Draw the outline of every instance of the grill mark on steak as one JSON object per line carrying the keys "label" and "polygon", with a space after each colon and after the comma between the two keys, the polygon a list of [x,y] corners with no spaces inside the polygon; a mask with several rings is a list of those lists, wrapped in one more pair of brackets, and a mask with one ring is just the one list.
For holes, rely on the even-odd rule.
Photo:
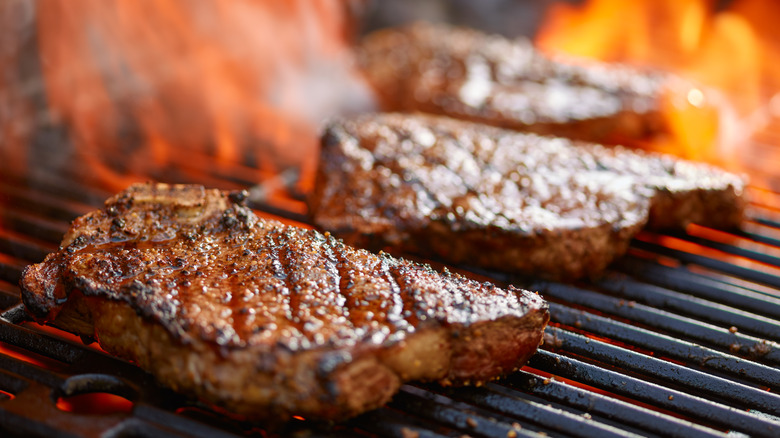
{"label": "grill mark on steak", "polygon": [[[63,239],[61,250],[48,256],[44,262],[26,268],[20,285],[27,310],[40,322],[49,322],[81,335],[94,336],[105,351],[137,363],[164,384],[250,419],[285,419],[297,414],[312,419],[341,419],[383,405],[406,380],[432,380],[444,383],[484,382],[507,373],[524,363],[537,348],[549,316],[543,299],[527,291],[489,287],[457,275],[436,273],[428,266],[352,248],[332,236],[262,219],[234,200],[241,198],[199,186],[136,185],[108,200],[105,208],[76,219]],[[455,335],[474,332],[471,343]],[[479,357],[479,361],[460,359],[460,355]]]}
{"label": "grill mark on steak", "polygon": [[393,266],[388,269],[389,274],[401,290],[406,291],[401,295],[402,299],[402,305],[403,317],[407,319],[412,326],[415,326],[420,323],[418,315],[415,311],[415,303],[419,300],[420,290],[409,283],[408,279],[403,270],[403,267]]}
{"label": "grill mark on steak", "polygon": [[[275,259],[279,261],[274,265],[275,269],[280,269],[280,277],[285,285],[283,295],[287,300],[286,305],[289,313],[288,319],[292,324],[294,328],[298,331],[297,335],[302,335],[305,333],[303,326],[301,315],[301,296],[297,293],[293,268],[295,265],[297,257],[291,255],[292,249],[283,246],[276,254]],[[300,336],[292,335],[291,339],[296,339]],[[297,348],[290,348],[294,350]]]}
{"label": "grill mark on steak", "polygon": [[388,260],[385,258],[384,253],[380,255],[380,262],[379,266],[382,277],[386,280],[392,291],[389,301],[383,302],[390,305],[381,310],[387,314],[387,319],[397,327],[409,327],[408,323],[404,318],[404,310],[405,306],[403,298],[408,295],[408,291],[404,290],[395,275],[393,274],[392,269],[388,264]]}

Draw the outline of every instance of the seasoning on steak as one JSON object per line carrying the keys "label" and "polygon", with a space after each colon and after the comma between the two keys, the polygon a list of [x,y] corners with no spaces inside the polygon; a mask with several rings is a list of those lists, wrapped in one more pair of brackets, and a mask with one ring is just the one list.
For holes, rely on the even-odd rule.
{"label": "seasoning on steak", "polygon": [[686,95],[691,86],[683,81],[658,72],[644,72],[621,65],[579,60],[575,63],[552,58],[538,52],[526,38],[512,40],[496,35],[488,35],[475,30],[438,24],[419,23],[403,27],[379,30],[365,37],[357,51],[362,70],[378,96],[383,111],[418,111],[449,116],[527,132],[572,138],[606,144],[639,145],[668,131],[660,112],[664,93]]}
{"label": "seasoning on steak", "polygon": [[608,147],[522,133],[437,116],[385,113],[344,119],[331,123],[325,130],[315,189],[309,199],[312,221],[355,245],[433,255],[447,261],[558,279],[598,276],[612,260],[625,252],[630,240],[648,221],[653,228],[681,227],[692,221],[711,226],[729,227],[740,223],[743,210],[742,179],[716,168],[675,158],[632,151],[619,147]]}
{"label": "seasoning on steak", "polygon": [[81,334],[95,336],[104,350],[138,364],[170,388],[194,395],[250,419],[277,419],[297,415],[318,419],[340,419],[383,405],[406,380],[419,379],[459,385],[482,382],[515,370],[535,352],[549,317],[546,303],[536,294],[511,287],[504,289],[394,257],[352,248],[330,235],[262,219],[240,203],[240,196],[196,186],[138,184],[109,199],[103,208],[76,219],[57,252],[25,270],[21,283],[23,303],[35,318]]}

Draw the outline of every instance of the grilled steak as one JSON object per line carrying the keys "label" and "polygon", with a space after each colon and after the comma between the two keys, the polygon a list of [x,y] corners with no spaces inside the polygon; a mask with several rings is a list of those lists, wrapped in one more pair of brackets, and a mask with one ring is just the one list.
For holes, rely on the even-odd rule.
{"label": "grilled steak", "polygon": [[614,258],[624,253],[631,238],[648,222],[653,227],[682,227],[692,220],[712,226],[734,226],[742,219],[742,179],[712,167],[666,156],[645,154],[618,147],[609,148],[593,144],[575,144],[568,140],[527,134],[437,116],[384,113],[345,119],[332,123],[324,133],[315,189],[310,198],[310,210],[314,223],[356,245],[434,255],[448,261],[559,279],[598,275]]}
{"label": "grilled steak", "polygon": [[611,144],[638,144],[667,131],[660,113],[662,95],[668,90],[691,86],[659,73],[641,72],[625,66],[578,60],[577,65],[552,59],[535,50],[529,41],[523,39],[511,40],[465,28],[419,23],[410,26],[380,30],[367,36],[358,48],[359,61],[367,78],[374,88],[384,111],[419,111],[449,116],[517,130]]}
{"label": "grilled steak", "polygon": [[80,334],[95,336],[106,351],[139,364],[167,386],[194,395],[250,419],[280,419],[295,414],[309,418],[340,419],[380,406],[390,399],[402,382],[412,379],[434,380],[447,384],[480,383],[516,369],[536,350],[548,319],[547,306],[538,295],[511,287],[505,289],[473,281],[449,272],[439,273],[427,266],[350,247],[329,235],[259,218],[235,196],[197,186],[136,185],[106,201],[105,207],[77,219],[65,236],[60,250],[25,270],[21,284],[24,303],[34,317]]}

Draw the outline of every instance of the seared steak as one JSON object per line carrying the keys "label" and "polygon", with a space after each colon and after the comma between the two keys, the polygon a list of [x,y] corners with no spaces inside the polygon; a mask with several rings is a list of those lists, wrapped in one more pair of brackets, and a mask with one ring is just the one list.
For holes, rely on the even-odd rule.
{"label": "seared steak", "polygon": [[512,40],[470,29],[420,23],[409,26],[380,30],[365,37],[358,49],[360,64],[369,82],[375,90],[384,111],[420,111],[480,122],[505,128],[611,144],[629,144],[640,143],[667,131],[660,113],[662,95],[671,87],[691,87],[664,74],[643,72],[624,66],[579,60],[576,65],[551,58],[535,50],[529,41],[524,39]]}
{"label": "seared steak", "polygon": [[77,219],[65,236],[60,250],[25,270],[21,284],[24,304],[35,318],[81,334],[95,336],[104,350],[138,364],[171,388],[194,395],[250,419],[279,419],[295,415],[323,419],[340,419],[387,403],[403,381],[414,379],[433,380],[448,384],[480,383],[517,369],[536,350],[548,319],[547,306],[538,295],[511,287],[503,289],[384,254],[377,255],[350,247],[329,235],[259,218],[236,196],[198,186],[136,185],[106,201],[105,207]]}
{"label": "seared steak", "polygon": [[310,197],[310,210],[314,223],[356,245],[434,255],[447,261],[559,279],[596,276],[616,257],[624,253],[631,238],[650,220],[650,227],[682,227],[692,220],[711,226],[732,227],[741,221],[743,207],[741,178],[712,167],[665,156],[636,152],[619,147],[609,148],[593,144],[576,144],[566,139],[542,137],[436,116],[385,113],[335,121],[325,130],[315,190]]}

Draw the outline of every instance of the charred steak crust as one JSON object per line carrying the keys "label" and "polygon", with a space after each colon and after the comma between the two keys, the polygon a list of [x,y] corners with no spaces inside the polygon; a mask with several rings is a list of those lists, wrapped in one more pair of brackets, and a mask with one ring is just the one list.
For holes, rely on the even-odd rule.
{"label": "charred steak crust", "polygon": [[522,365],[536,350],[549,317],[546,303],[536,294],[514,288],[503,289],[384,254],[377,255],[349,247],[332,236],[263,219],[225,193],[196,186],[146,184],[134,186],[106,201],[105,207],[74,220],[58,252],[48,255],[44,262],[26,268],[21,283],[23,301],[33,317],[81,334],[95,336],[106,351],[137,363],[164,384],[251,419],[279,419],[295,415],[323,419],[341,419],[383,405],[403,382],[414,378],[457,384],[485,381],[507,373]]}
{"label": "charred steak crust", "polygon": [[441,24],[417,23],[397,28],[382,29],[366,36],[357,49],[359,62],[366,77],[378,96],[384,111],[419,111],[479,122],[496,126],[540,134],[561,136],[600,143],[623,144],[647,140],[667,131],[660,113],[660,100],[666,87],[683,87],[667,75],[640,71],[625,66],[580,60],[575,63],[554,59],[537,51],[527,39],[512,40],[496,35],[488,35],[472,29],[453,27]]}
{"label": "charred steak crust", "polygon": [[314,223],[355,245],[434,255],[447,261],[558,279],[598,276],[614,258],[624,253],[632,237],[650,220],[650,227],[680,227],[693,220],[707,225],[734,226],[742,219],[742,179],[714,168],[669,157],[521,133],[432,115],[387,113],[341,119],[330,124],[324,131],[315,188],[308,201]]}

